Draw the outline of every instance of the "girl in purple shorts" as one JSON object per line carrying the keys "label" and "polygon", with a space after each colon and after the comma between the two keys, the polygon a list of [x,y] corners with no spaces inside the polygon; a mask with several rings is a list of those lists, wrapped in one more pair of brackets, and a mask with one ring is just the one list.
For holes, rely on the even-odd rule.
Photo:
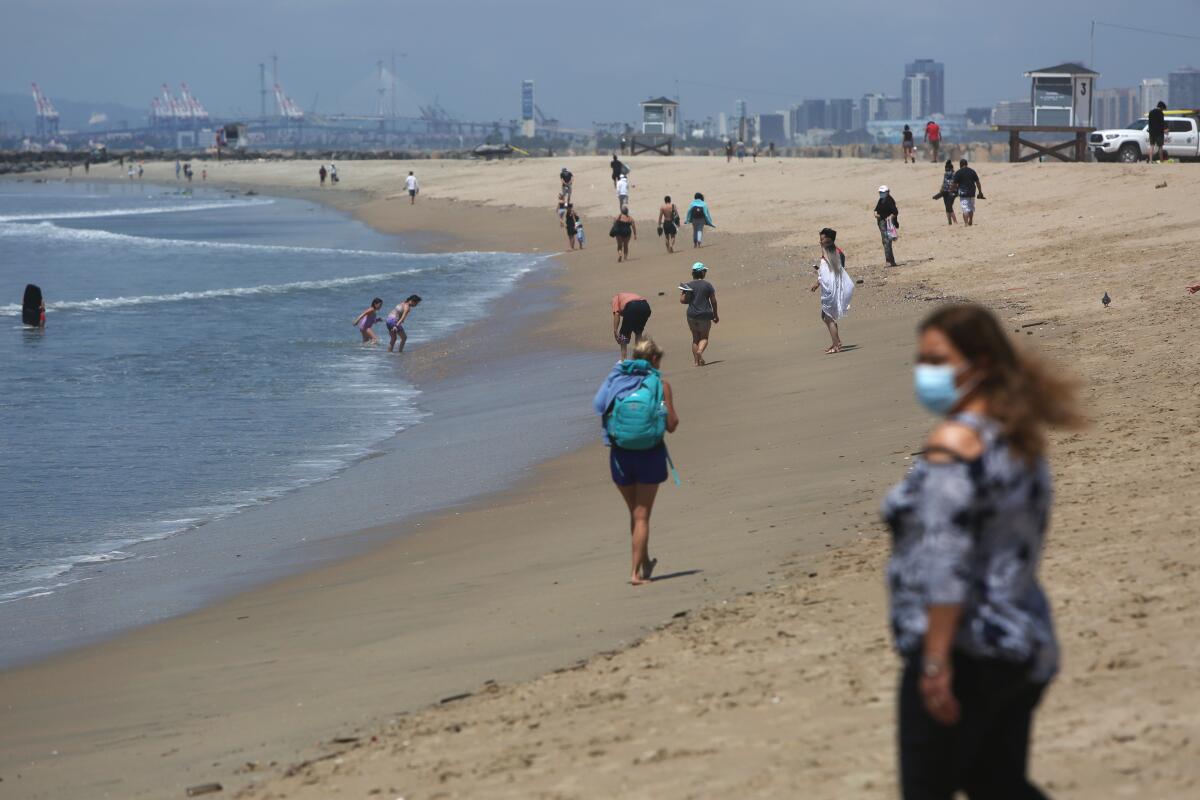
{"label": "girl in purple shorts", "polygon": [[421,296],[413,294],[400,304],[396,306],[386,319],[385,324],[390,335],[389,353],[395,349],[397,341],[399,339],[399,348],[397,352],[403,352],[407,339],[403,324],[412,310],[421,302]]}

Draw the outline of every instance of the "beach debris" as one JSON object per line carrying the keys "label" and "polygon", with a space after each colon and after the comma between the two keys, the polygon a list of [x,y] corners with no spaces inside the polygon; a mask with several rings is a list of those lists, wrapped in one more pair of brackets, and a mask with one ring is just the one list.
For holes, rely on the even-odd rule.
{"label": "beach debris", "polygon": [[359,737],[353,736],[342,736],[331,739],[331,742],[337,744],[351,744],[356,743],[360,740]]}
{"label": "beach debris", "polygon": [[685,610],[674,613],[672,616],[673,619],[677,619],[682,618],[688,615],[689,611],[688,610]]}
{"label": "beach debris", "polygon": [[1156,184],[1154,188],[1157,189],[1166,188],[1168,184],[1165,180],[1162,183],[1158,184]]}
{"label": "beach debris", "polygon": [[204,795],[223,791],[222,784],[215,782],[212,782],[188,787],[186,790],[186,796],[191,797]]}
{"label": "beach debris", "polygon": [[284,777],[293,777],[313,765],[317,763],[337,758],[343,754],[340,750],[339,752],[331,753],[308,759],[293,765],[285,771]]}
{"label": "beach debris", "polygon": [[1101,299],[1102,304],[1105,308],[1109,307],[1111,303],[1111,299],[1106,290]]}
{"label": "beach debris", "polygon": [[1021,325],[1021,328],[1027,328],[1039,326],[1043,325],[1048,324],[1048,321],[1036,321],[1034,322],[1026,323]]}
{"label": "beach debris", "polygon": [[439,704],[446,704],[471,697],[473,693],[469,692],[465,692],[463,693],[457,694],[446,697],[439,700]]}

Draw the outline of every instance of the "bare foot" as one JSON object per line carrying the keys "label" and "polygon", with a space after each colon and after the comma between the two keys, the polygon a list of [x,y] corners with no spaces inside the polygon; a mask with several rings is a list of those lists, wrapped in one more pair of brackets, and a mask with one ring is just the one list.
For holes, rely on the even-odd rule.
{"label": "bare foot", "polygon": [[633,575],[630,580],[631,585],[637,586],[644,585],[651,583],[652,581],[643,578],[637,575]]}

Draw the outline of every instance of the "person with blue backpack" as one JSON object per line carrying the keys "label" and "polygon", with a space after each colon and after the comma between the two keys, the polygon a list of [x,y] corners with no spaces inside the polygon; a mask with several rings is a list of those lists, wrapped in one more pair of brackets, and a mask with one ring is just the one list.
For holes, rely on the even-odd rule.
{"label": "person with blue backpack", "polygon": [[630,583],[635,586],[650,583],[657,560],[649,556],[649,521],[659,485],[667,480],[670,458],[664,442],[665,434],[676,430],[679,420],[674,408],[671,387],[661,376],[660,372],[664,351],[651,339],[645,338],[634,348],[633,359],[617,362],[595,396],[593,407],[602,420],[602,438],[611,449],[609,459],[611,476],[629,509],[632,546],[632,569]]}

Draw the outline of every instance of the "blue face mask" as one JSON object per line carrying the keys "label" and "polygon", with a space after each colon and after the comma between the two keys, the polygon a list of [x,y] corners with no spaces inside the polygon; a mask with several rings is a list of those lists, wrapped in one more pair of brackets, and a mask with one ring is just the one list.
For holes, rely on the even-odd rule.
{"label": "blue face mask", "polygon": [[943,415],[947,413],[957,405],[963,394],[956,385],[956,371],[953,366],[945,365],[916,364],[914,371],[914,388],[916,396],[921,405],[932,413]]}

